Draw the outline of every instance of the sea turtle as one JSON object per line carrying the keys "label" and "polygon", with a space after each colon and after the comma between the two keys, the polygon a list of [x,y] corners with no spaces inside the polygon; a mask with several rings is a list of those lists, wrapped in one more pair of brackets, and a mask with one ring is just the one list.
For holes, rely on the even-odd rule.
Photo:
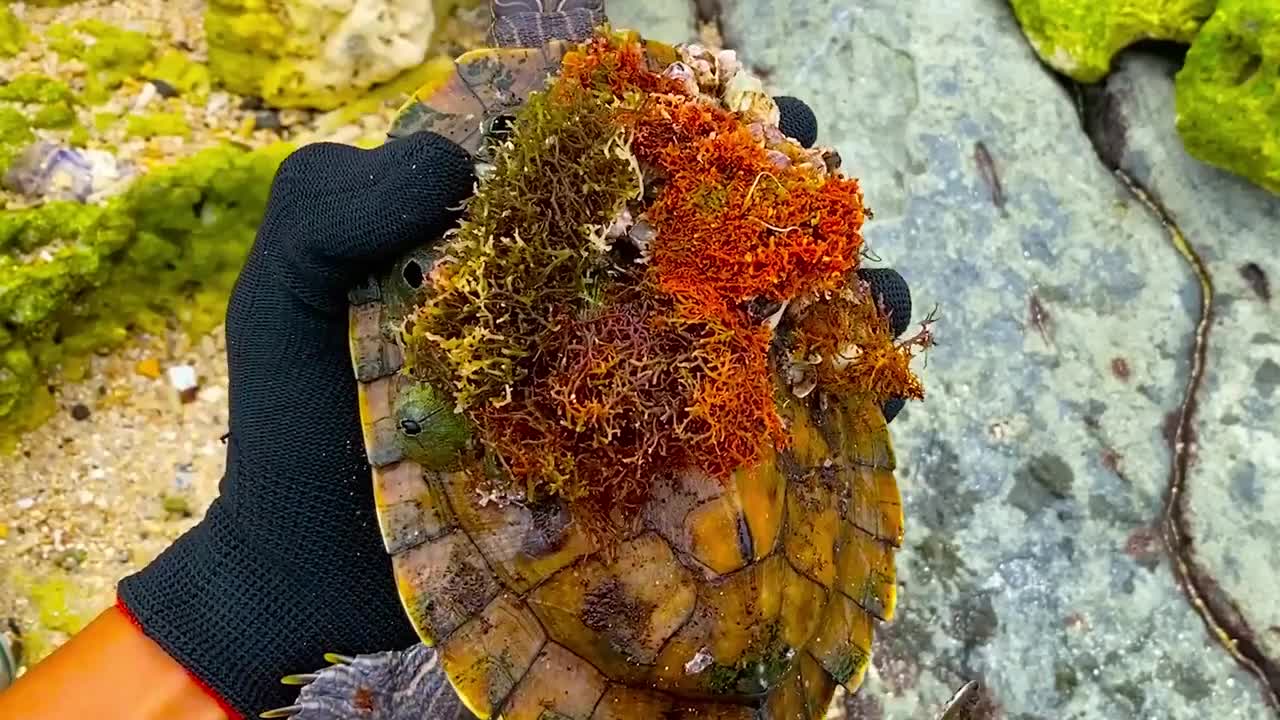
{"label": "sea turtle", "polygon": [[[304,685],[297,704],[263,716],[410,718],[453,717],[457,697],[478,718],[534,719],[705,718],[813,720],[824,717],[837,686],[856,692],[869,665],[874,624],[892,619],[896,605],[895,554],[903,538],[903,517],[886,422],[879,407],[814,392],[784,408],[791,447],[721,483],[694,469],[655,480],[653,498],[643,511],[643,529],[608,548],[599,547],[555,497],[521,504],[478,495],[464,470],[448,467],[449,456],[468,442],[467,431],[441,395],[400,372],[405,357],[397,339],[407,306],[431,272],[431,256],[425,251],[411,254],[351,294],[351,346],[379,519],[403,605],[424,644],[356,658],[329,656],[333,667],[285,681]],[[492,0],[491,46],[458,56],[454,74],[417,92],[393,121],[392,138],[428,129],[449,138],[483,160],[502,124],[557,68],[565,51],[607,22],[603,0]],[[654,67],[666,67],[677,57],[675,47],[645,40],[646,53]]]}

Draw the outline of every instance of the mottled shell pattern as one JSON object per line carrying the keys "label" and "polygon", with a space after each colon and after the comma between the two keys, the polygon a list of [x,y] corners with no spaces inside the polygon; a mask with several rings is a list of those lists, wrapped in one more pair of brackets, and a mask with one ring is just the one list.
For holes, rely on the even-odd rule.
{"label": "mottled shell pattern", "polygon": [[[817,720],[824,717],[837,685],[856,692],[870,662],[874,624],[893,618],[896,601],[894,556],[903,539],[903,518],[890,441],[881,409],[816,392],[779,404],[793,441],[788,449],[737,472],[727,484],[696,470],[657,479],[639,531],[603,553],[556,500],[530,504],[480,496],[465,472],[447,467],[441,456],[469,441],[461,424],[448,419],[453,409],[402,372],[399,323],[432,262],[426,251],[411,254],[351,294],[351,348],[380,525],[404,608],[425,645],[385,660],[412,670],[366,672],[366,684],[413,682],[424,688],[418,696],[383,686],[367,697],[396,697],[395,706],[361,707],[363,718],[421,717],[438,692],[427,672],[438,662],[465,707],[478,718],[604,720],[628,718],[714,718],[750,720]],[[606,21],[602,0],[495,0],[492,39],[497,47],[470,51],[456,59],[456,74],[419,92],[401,109],[390,136],[431,129],[482,157],[493,121],[512,112],[555,71],[565,51]],[[777,125],[777,110],[757,80],[737,66],[723,88],[727,106]],[[695,72],[715,71],[716,55],[698,47],[645,42],[654,69],[681,61]],[[340,717],[306,704],[306,690],[299,705],[279,712],[314,718]],[[343,682],[350,685],[353,659],[343,659]]]}

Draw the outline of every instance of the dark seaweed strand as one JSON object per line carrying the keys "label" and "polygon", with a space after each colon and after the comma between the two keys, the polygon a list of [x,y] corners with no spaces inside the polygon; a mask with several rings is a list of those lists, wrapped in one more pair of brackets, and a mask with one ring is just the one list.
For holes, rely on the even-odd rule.
{"label": "dark seaweed strand", "polygon": [[1274,709],[1280,710],[1280,667],[1268,658],[1256,642],[1254,633],[1233,600],[1220,593],[1211,592],[1215,583],[1195,562],[1194,541],[1188,528],[1185,488],[1194,445],[1194,418],[1205,369],[1209,334],[1212,323],[1214,288],[1206,266],[1167,211],[1131,176],[1117,168],[1114,173],[1132,194],[1156,216],[1169,234],[1172,245],[1190,266],[1200,285],[1201,305],[1191,350],[1191,364],[1182,401],[1177,409],[1170,445],[1172,455],[1169,481],[1162,520],[1162,537],[1167,547],[1178,583],[1211,634],[1239,664],[1260,679],[1264,689],[1264,696]]}

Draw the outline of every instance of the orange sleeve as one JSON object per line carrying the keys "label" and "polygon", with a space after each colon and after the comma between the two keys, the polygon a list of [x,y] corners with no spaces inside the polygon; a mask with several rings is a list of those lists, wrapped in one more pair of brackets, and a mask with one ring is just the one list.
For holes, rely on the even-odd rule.
{"label": "orange sleeve", "polygon": [[238,720],[242,717],[142,632],[125,609],[118,605],[104,611],[79,633],[31,669],[0,695],[0,718],[7,720],[172,720]]}

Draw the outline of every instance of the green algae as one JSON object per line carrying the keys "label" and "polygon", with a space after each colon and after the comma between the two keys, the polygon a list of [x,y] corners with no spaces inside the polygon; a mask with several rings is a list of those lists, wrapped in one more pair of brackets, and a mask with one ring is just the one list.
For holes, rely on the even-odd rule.
{"label": "green algae", "polygon": [[171,49],[162,54],[152,63],[142,69],[142,74],[149,79],[163,81],[194,102],[204,102],[211,88],[211,77],[209,67],[205,64],[194,61],[187,54]]}
{"label": "green algae", "polygon": [[22,50],[28,40],[28,32],[26,27],[13,13],[7,3],[0,3],[0,58],[12,57]]}
{"label": "green algae", "polygon": [[[343,16],[338,12],[310,7],[303,13],[289,7],[290,3],[264,3],[259,0],[210,0],[206,7],[205,18],[209,68],[215,83],[224,89],[237,94],[261,97],[270,106],[281,108],[304,108],[332,110],[363,97],[371,88],[353,86],[339,87],[316,83],[309,68],[324,52],[325,34],[316,30],[336,26]],[[445,19],[458,8],[478,5],[478,0],[430,0],[436,20],[429,46],[435,46],[445,29]],[[308,14],[306,23],[300,25],[294,15]]]}
{"label": "green algae", "polygon": [[1223,0],[1190,47],[1184,65],[1176,78],[1176,127],[1189,154],[1203,162],[1240,175],[1274,193],[1280,194],[1280,0]]}
{"label": "green algae", "polygon": [[36,74],[24,74],[13,78],[6,83],[0,86],[0,100],[24,103],[42,104],[74,101],[74,94],[68,85],[60,80]]}
{"label": "green algae", "polygon": [[127,117],[126,134],[130,137],[149,138],[159,136],[170,136],[189,137],[192,132],[184,116],[176,113],[151,113],[144,115],[131,115]]}
{"label": "green algae", "polygon": [[7,580],[16,589],[25,596],[36,612],[34,627],[23,627],[22,639],[23,645],[22,663],[29,666],[41,660],[52,652],[66,637],[79,632],[90,622],[101,608],[88,608],[77,586],[65,572],[59,572],[40,579],[15,570]]}
{"label": "green algae", "polygon": [[61,129],[70,128],[76,124],[77,118],[74,106],[66,101],[42,106],[32,117],[32,126],[36,128]]}
{"label": "green algae", "polygon": [[79,59],[88,69],[84,93],[85,100],[91,104],[101,104],[128,78],[138,76],[155,54],[155,46],[146,34],[119,28],[95,19],[84,19],[71,26],[53,25],[47,30],[45,40],[48,46],[65,59]]}
{"label": "green algae", "polygon": [[35,138],[30,122],[24,114],[15,108],[0,106],[0,177],[6,172],[15,157],[20,154],[23,148]]}
{"label": "green algae", "polygon": [[[88,356],[121,343],[133,332],[159,332],[174,324],[195,335],[210,332],[224,317],[226,300],[255,234],[277,166],[294,147],[283,143],[252,152],[233,145],[218,146],[140,178],[124,193],[97,207],[61,201],[30,209],[0,213],[0,445],[44,420],[53,407],[45,386],[54,378],[73,380],[82,376]],[[20,262],[13,251],[28,252],[43,248],[47,257],[32,263]]]}
{"label": "green algae", "polygon": [[1165,0],[1153,3],[1146,0],[1012,0],[1012,6],[1025,34],[1041,59],[1055,69],[1081,82],[1096,82],[1109,72],[1113,56],[1127,46],[1144,39],[1190,42],[1200,27],[1213,11],[1217,0]]}

